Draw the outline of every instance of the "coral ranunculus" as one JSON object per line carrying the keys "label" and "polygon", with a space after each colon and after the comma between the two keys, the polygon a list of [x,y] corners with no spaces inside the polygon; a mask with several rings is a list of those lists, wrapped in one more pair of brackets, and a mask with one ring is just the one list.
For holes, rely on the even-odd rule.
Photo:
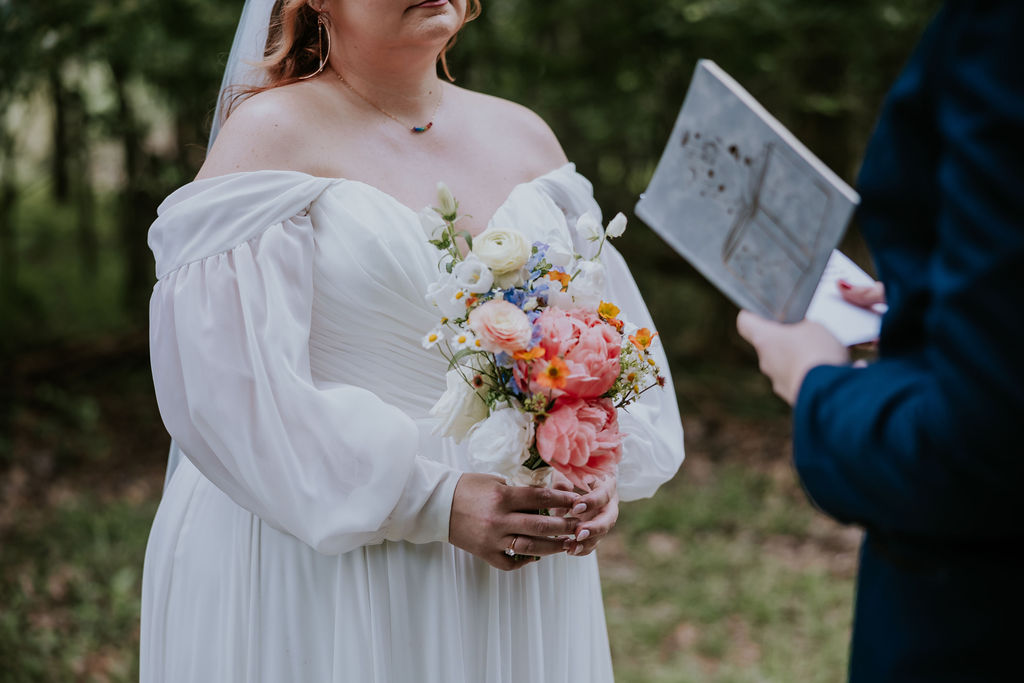
{"label": "coral ranunculus", "polygon": [[502,300],[492,300],[482,304],[471,312],[468,321],[468,326],[482,343],[484,349],[491,352],[504,352],[509,354],[525,350],[531,340],[533,327],[525,313],[515,305]]}
{"label": "coral ranunculus", "polygon": [[540,332],[539,346],[545,349],[544,359],[562,358],[568,368],[568,375],[564,387],[553,389],[538,380],[537,375],[548,366],[543,362],[526,363],[520,362],[516,369],[517,380],[522,390],[557,397],[564,396],[572,398],[598,398],[611,388],[619,374],[620,336],[613,326],[604,321],[596,314],[577,309],[567,311],[556,308],[547,308],[535,322]]}
{"label": "coral ranunculus", "polygon": [[609,399],[587,401],[576,399],[559,399],[544,421],[536,430],[536,443],[540,456],[551,466],[565,476],[577,487],[586,489],[585,479],[591,475],[601,478],[614,475],[618,464],[621,459],[623,434],[619,433],[616,409]]}

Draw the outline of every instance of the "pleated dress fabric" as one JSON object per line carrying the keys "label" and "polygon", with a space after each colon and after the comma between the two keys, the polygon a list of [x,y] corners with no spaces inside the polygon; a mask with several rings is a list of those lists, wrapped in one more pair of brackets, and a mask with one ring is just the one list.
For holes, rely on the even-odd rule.
{"label": "pleated dress fabric", "polygon": [[[423,296],[438,274],[439,253],[427,242],[415,211],[384,192],[361,182],[282,171],[257,171],[191,182],[166,199],[149,234],[159,276],[151,302],[151,352],[158,405],[172,440],[172,465],[148,543],[144,567],[140,665],[142,683],[366,682],[477,683],[612,681],[612,672],[596,557],[552,556],[513,572],[502,572],[447,543],[451,500],[460,474],[473,469],[464,446],[432,434],[428,410],[445,389],[446,360],[419,342],[440,317]],[[619,486],[624,500],[648,496],[675,473],[683,457],[682,430],[670,381],[665,391],[650,391],[619,420],[626,437]],[[569,164],[515,188],[489,223],[518,229],[534,240],[582,248],[572,228],[581,212],[599,213],[590,184]],[[653,325],[635,284],[618,252],[606,247],[607,297],[640,327]]]}

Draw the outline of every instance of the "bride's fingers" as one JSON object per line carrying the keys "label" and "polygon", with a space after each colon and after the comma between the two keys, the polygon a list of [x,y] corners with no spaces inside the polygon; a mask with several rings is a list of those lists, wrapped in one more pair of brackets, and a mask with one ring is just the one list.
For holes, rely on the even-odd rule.
{"label": "bride's fingers", "polygon": [[578,499],[572,509],[570,514],[582,522],[591,520],[600,513],[609,503],[616,492],[616,483],[613,477],[602,481],[598,481],[595,488]]}
{"label": "bride's fingers", "polygon": [[581,522],[577,529],[574,541],[566,541],[563,545],[563,549],[571,555],[581,556],[591,553],[598,543],[609,533],[616,523],[618,515],[618,500],[616,495],[602,511],[590,521],[585,523]]}
{"label": "bride's fingers", "polygon": [[567,536],[575,533],[578,524],[578,520],[571,518],[523,513],[510,513],[506,519],[507,533],[537,537],[550,537]]}
{"label": "bride's fingers", "polygon": [[[556,471],[554,475],[551,487],[557,490],[570,492],[574,490],[572,483],[566,478]],[[552,516],[564,517],[569,514],[569,508],[550,508],[549,511]]]}
{"label": "bride's fingers", "polygon": [[572,508],[579,497],[579,495],[571,491],[563,491],[554,489],[524,486],[511,486],[504,489],[505,503],[510,510],[523,511],[532,511],[556,508]]}
{"label": "bride's fingers", "polygon": [[541,538],[528,536],[517,535],[504,538],[506,544],[502,549],[503,554],[505,548],[512,548],[516,555],[531,557],[552,555],[564,552],[563,541],[558,539]]}

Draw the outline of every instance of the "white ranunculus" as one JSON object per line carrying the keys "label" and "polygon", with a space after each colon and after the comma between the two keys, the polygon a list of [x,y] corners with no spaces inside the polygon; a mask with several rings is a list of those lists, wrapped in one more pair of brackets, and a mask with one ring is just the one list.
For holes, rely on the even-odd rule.
{"label": "white ranunculus", "polygon": [[606,231],[607,237],[612,238],[620,237],[624,232],[626,228],[627,220],[623,213],[619,212],[615,216],[609,223]]}
{"label": "white ranunculus", "polygon": [[581,261],[577,266],[577,273],[570,283],[567,291],[572,297],[576,305],[583,308],[594,309],[599,305],[605,288],[605,268],[599,261]]}
{"label": "white ranunculus", "polygon": [[466,258],[455,265],[452,271],[452,276],[455,283],[464,290],[476,294],[484,293],[490,290],[494,283],[494,276],[490,268],[471,252]]}
{"label": "white ranunculus", "polygon": [[482,396],[463,377],[457,369],[451,369],[446,376],[447,389],[430,410],[430,415],[438,420],[433,430],[434,435],[450,436],[459,444],[473,427],[488,417],[488,407]]}
{"label": "white ranunculus", "polygon": [[486,419],[476,424],[469,432],[468,451],[480,471],[511,477],[530,456],[529,449],[534,437],[534,422],[531,415],[507,404],[503,404],[495,409]]}
{"label": "white ranunculus", "polygon": [[490,268],[498,279],[508,276],[517,274],[523,269],[532,254],[532,245],[522,233],[514,229],[488,228],[474,239],[472,252],[485,264]]}
{"label": "white ranunculus", "polygon": [[465,317],[466,313],[466,307],[464,298],[456,298],[456,295],[461,289],[451,276],[435,281],[428,286],[425,298],[427,302],[437,307],[442,316],[453,320]]}
{"label": "white ranunculus", "polygon": [[457,216],[458,204],[454,196],[444,182],[438,182],[437,187],[437,191],[440,213],[446,220],[454,221]]}
{"label": "white ranunculus", "polygon": [[433,207],[424,207],[418,214],[421,225],[429,240],[436,240],[441,238],[446,227],[446,223]]}

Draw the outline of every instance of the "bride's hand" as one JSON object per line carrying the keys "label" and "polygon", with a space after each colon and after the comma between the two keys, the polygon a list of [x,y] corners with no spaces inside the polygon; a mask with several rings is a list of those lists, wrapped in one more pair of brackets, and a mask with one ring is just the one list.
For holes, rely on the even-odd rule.
{"label": "bride's hand", "polygon": [[617,521],[619,497],[617,491],[617,482],[614,476],[603,479],[594,479],[590,484],[590,490],[578,499],[569,513],[578,521],[575,541],[566,541],[563,546],[568,554],[578,556],[587,555],[594,551],[599,542],[611,531]]}
{"label": "bride's hand", "polygon": [[484,474],[466,473],[460,477],[454,493],[450,523],[449,542],[502,570],[512,570],[527,565],[533,559],[515,559],[504,552],[511,546],[517,555],[535,557],[564,552],[564,540],[556,537],[574,534],[577,524],[577,519],[534,514],[536,510],[555,508],[572,508],[581,497],[573,492],[544,488],[509,486],[499,477]]}

